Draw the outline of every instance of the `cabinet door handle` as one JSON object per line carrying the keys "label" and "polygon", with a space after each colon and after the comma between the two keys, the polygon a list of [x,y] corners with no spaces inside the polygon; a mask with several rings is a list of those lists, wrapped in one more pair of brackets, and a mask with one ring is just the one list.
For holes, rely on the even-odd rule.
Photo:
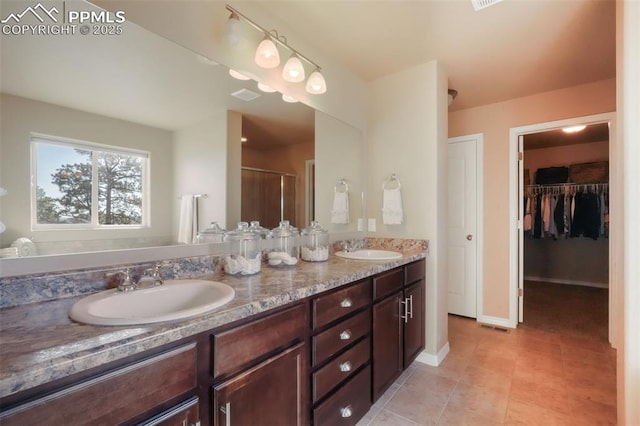
{"label": "cabinet door handle", "polygon": [[220,407],[220,411],[224,414],[225,414],[225,426],[230,426],[231,412],[230,406],[230,402],[227,402],[225,405]]}
{"label": "cabinet door handle", "polygon": [[346,418],[351,417],[353,414],[353,410],[351,405],[348,405],[348,406],[340,408],[340,411],[341,417]]}
{"label": "cabinet door handle", "polygon": [[352,370],[352,364],[350,361],[346,361],[342,363],[339,366],[341,372],[348,372]]}
{"label": "cabinet door handle", "polygon": [[400,310],[400,318],[404,320],[405,323],[409,322],[408,321],[408,304],[407,299],[403,299],[405,300],[400,300],[400,306],[399,304]]}
{"label": "cabinet door handle", "polygon": [[353,303],[351,299],[347,297],[340,302],[340,306],[343,308],[348,308],[353,306]]}
{"label": "cabinet door handle", "polygon": [[413,319],[413,295],[410,295],[408,299],[409,312],[408,314],[411,319]]}
{"label": "cabinet door handle", "polygon": [[347,329],[343,331],[339,334],[340,340],[349,340],[352,336],[352,332],[348,329]]}

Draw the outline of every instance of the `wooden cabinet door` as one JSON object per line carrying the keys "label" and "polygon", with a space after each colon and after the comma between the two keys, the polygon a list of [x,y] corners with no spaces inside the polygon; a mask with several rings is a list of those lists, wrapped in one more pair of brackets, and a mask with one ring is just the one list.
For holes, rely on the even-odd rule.
{"label": "wooden cabinet door", "polygon": [[236,426],[249,425],[253,426],[296,425],[302,426],[307,423],[306,404],[307,396],[305,374],[304,345],[300,344],[269,359],[249,370],[219,385],[214,387],[214,426]]}
{"label": "wooden cabinet door", "polygon": [[406,369],[415,359],[425,346],[425,316],[424,311],[425,299],[425,283],[423,279],[405,289],[405,301],[408,305],[407,309],[408,315],[407,321],[404,325],[404,368]]}
{"label": "wooden cabinet door", "polygon": [[403,325],[400,314],[402,292],[397,292],[391,296],[373,305],[373,383],[372,390],[373,402],[375,402],[403,371],[402,342]]}

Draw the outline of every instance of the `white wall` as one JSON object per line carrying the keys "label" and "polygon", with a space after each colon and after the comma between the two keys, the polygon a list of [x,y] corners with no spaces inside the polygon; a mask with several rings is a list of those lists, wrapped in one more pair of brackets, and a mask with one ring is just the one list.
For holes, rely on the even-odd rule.
{"label": "white wall", "polygon": [[[444,264],[446,241],[446,180],[447,106],[446,99],[447,81],[446,74],[437,62],[433,61],[376,80],[371,83],[371,99],[368,156],[368,216],[377,221],[377,230],[372,236],[428,239],[429,243],[426,271],[426,353],[434,360],[447,344],[446,268]],[[382,184],[391,173],[396,173],[400,181],[405,215],[402,225],[383,225],[382,220]]]}
{"label": "white wall", "polygon": [[224,201],[226,197],[227,147],[227,116],[226,112],[189,127],[174,132],[173,156],[175,175],[175,193],[173,231],[174,239],[177,240],[180,205],[176,198],[186,194],[207,194],[206,198],[199,198],[199,230],[205,229],[209,223],[214,221],[224,226],[226,222],[226,207]]}
{"label": "white wall", "polygon": [[[171,133],[164,130],[19,97],[2,94],[1,123],[2,162],[0,183],[9,193],[0,199],[2,206],[2,220],[8,229],[4,234],[0,234],[0,246],[6,246],[19,237],[28,237],[43,248],[40,253],[45,254],[54,248],[60,251],[70,250],[74,252],[95,249],[127,248],[130,239],[137,239],[138,247],[147,239],[153,246],[171,242],[172,188],[173,174],[171,160]],[[150,178],[151,188],[150,227],[143,229],[118,230],[48,231],[31,231],[30,216],[30,142],[31,132],[89,142],[132,148],[150,152],[151,163]],[[87,242],[98,238],[103,241],[95,247],[86,246]],[[106,239],[113,240],[107,244]]]}

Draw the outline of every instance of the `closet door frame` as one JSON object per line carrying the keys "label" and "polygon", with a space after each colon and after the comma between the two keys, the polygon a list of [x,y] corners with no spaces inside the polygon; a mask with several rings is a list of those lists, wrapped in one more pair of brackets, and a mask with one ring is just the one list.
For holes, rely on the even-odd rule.
{"label": "closet door frame", "polygon": [[622,163],[622,151],[612,142],[616,140],[616,112],[610,112],[518,127],[510,128],[509,137],[509,253],[509,326],[515,328],[518,324],[520,298],[518,289],[522,287],[522,252],[520,245],[523,231],[522,226],[520,194],[522,193],[521,166],[522,157],[519,145],[520,138],[527,134],[541,132],[579,124],[609,123],[609,158],[610,168],[609,198],[610,202],[609,255],[609,341],[613,347],[617,347],[617,327],[615,314],[618,310],[620,289],[622,284],[622,266],[615,261],[621,257],[623,252],[621,231],[622,223],[622,177],[618,165]]}

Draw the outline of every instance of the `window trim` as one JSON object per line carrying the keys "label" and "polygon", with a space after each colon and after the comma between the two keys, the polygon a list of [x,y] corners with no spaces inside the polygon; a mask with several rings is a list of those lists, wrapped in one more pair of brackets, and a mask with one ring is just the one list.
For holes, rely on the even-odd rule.
{"label": "window trim", "polygon": [[[91,142],[69,138],[31,132],[30,137],[30,222],[32,231],[54,231],[87,230],[135,230],[148,228],[151,226],[150,219],[150,174],[151,152],[138,149]],[[95,158],[92,154],[92,195],[91,223],[75,224],[37,224],[37,143],[62,146],[100,152],[137,156],[143,158],[142,167],[142,188],[141,223],[129,225],[103,225],[98,223],[98,185],[93,185],[98,179],[98,169],[95,165]]]}

